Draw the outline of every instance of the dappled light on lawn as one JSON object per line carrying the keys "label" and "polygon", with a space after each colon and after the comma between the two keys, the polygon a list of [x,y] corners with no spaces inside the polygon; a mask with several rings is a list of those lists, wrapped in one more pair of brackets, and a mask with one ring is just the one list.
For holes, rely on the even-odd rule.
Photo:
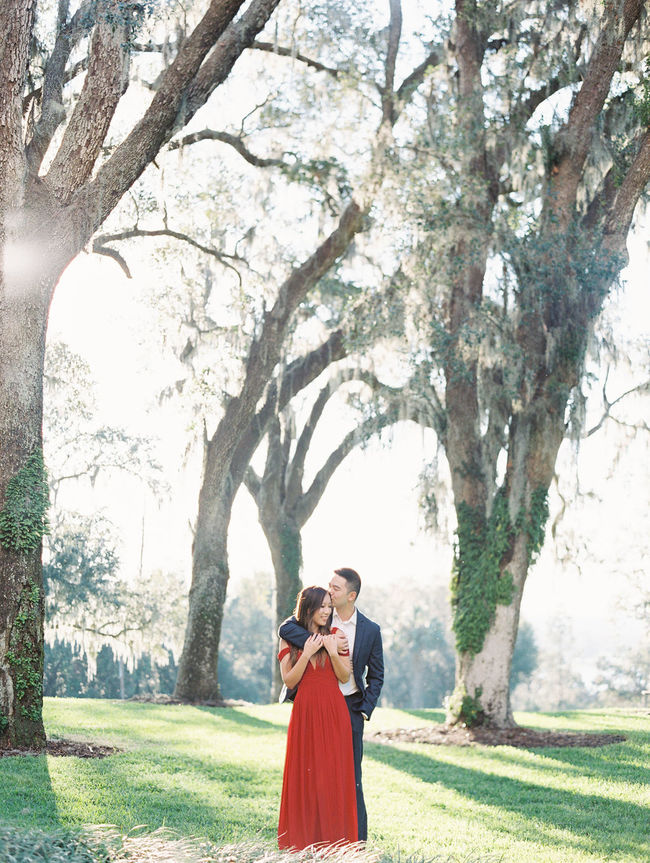
{"label": "dappled light on lawn", "polygon": [[[364,786],[369,816],[369,852],[378,852],[380,861],[404,861],[410,854],[445,863],[504,859],[525,863],[593,863],[604,858],[622,863],[647,863],[648,849],[645,827],[649,796],[650,717],[642,711],[590,711],[559,714],[522,714],[517,717],[522,726],[556,732],[621,734],[626,741],[599,747],[528,748],[442,745],[403,742],[373,743],[367,736],[364,760]],[[114,746],[122,751],[106,758],[24,757],[0,759],[1,810],[4,824],[76,829],[91,824],[111,824],[121,836],[139,836],[144,848],[153,832],[164,826],[183,839],[267,850],[250,860],[298,860],[277,855],[275,842],[289,706],[276,704],[217,709],[81,699],[45,699],[47,736]],[[394,728],[441,728],[441,711],[404,711],[378,708],[366,733]],[[51,789],[45,793],[35,775],[46,763]]]}

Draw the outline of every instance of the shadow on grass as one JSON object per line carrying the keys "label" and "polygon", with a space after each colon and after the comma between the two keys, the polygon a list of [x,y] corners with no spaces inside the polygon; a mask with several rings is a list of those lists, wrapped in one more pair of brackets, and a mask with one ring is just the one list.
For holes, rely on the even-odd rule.
{"label": "shadow on grass", "polygon": [[25,755],[0,758],[0,822],[11,823],[24,827],[39,826],[55,827],[60,824],[59,815],[55,796],[51,782],[46,755]]}
{"label": "shadow on grass", "polygon": [[281,731],[286,732],[286,724],[276,723],[258,718],[246,713],[244,708],[226,708],[210,707],[199,705],[193,705],[196,710],[210,714],[224,722],[229,722],[241,727],[245,726],[256,731]]}
{"label": "shadow on grass", "polygon": [[275,835],[281,783],[281,769],[248,768],[232,763],[225,764],[176,753],[160,753],[154,758],[142,757],[142,753],[132,752],[101,760],[77,761],[71,774],[55,782],[54,786],[62,822],[69,826],[91,823],[112,824],[125,833],[142,824],[150,831],[165,826],[185,836],[204,836],[216,842],[238,840],[260,835],[271,840]]}
{"label": "shadow on grass", "polygon": [[508,830],[503,811],[509,811],[525,825],[525,831],[517,830],[516,839],[541,838],[549,845],[565,846],[570,845],[593,854],[628,856],[646,861],[649,848],[643,837],[648,816],[647,810],[642,806],[613,799],[609,797],[554,788],[439,761],[435,757],[386,745],[369,743],[365,747],[365,757],[389,766],[424,782],[444,786],[485,807],[494,807],[493,813],[473,811],[472,819],[482,819],[491,830]]}
{"label": "shadow on grass", "polygon": [[609,744],[605,746],[589,748],[577,747],[538,748],[534,749],[509,747],[484,747],[473,750],[483,762],[502,763],[507,762],[527,770],[531,770],[555,774],[564,772],[569,774],[596,777],[623,784],[630,783],[650,785],[650,769],[642,764],[645,757],[644,753],[631,750],[629,741],[625,749],[619,744]]}

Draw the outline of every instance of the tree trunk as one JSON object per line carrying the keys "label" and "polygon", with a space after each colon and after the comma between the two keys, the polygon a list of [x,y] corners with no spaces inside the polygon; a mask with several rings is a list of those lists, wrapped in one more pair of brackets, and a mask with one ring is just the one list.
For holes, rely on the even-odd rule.
{"label": "tree trunk", "polygon": [[[491,625],[486,634],[481,649],[474,653],[470,651],[457,652],[455,690],[448,703],[447,720],[449,724],[464,723],[468,725],[484,724],[499,727],[511,727],[515,725],[510,703],[510,676],[512,656],[517,635],[521,600],[528,569],[525,537],[520,535],[516,541],[517,549],[507,569],[514,586],[511,603],[496,605]],[[502,572],[501,577],[508,577]]]}
{"label": "tree trunk", "polygon": [[[302,562],[302,544],[300,527],[293,518],[281,510],[272,512],[264,512],[260,508],[260,521],[270,549],[275,575],[275,633],[281,623],[293,613],[297,595],[302,586],[300,574]],[[271,700],[277,699],[282,686],[279,663],[275,660],[272,665],[273,670]]]}
{"label": "tree trunk", "polygon": [[0,746],[42,748],[46,740],[42,719],[43,621],[44,606],[41,561],[41,541],[45,523],[47,489],[42,460],[42,384],[47,310],[39,294],[13,289],[15,285],[4,281],[0,296],[0,342],[3,346],[0,358],[0,574]]}
{"label": "tree trunk", "polygon": [[218,653],[229,572],[227,545],[227,538],[234,496],[239,485],[232,482],[221,483],[228,486],[215,493],[211,463],[213,447],[208,443],[206,447],[206,465],[199,501],[199,507],[192,551],[192,580],[189,597],[189,607],[183,651],[179,663],[174,698],[191,703],[221,704],[222,700],[218,680]]}
{"label": "tree trunk", "polygon": [[518,629],[521,600],[530,565],[543,545],[546,521],[548,516],[547,497],[559,448],[564,436],[564,405],[557,400],[557,382],[550,378],[545,381],[544,390],[524,416],[516,416],[511,423],[505,483],[493,499],[488,515],[482,519],[482,510],[456,503],[459,528],[453,587],[454,624],[457,640],[457,662],[455,688],[448,704],[447,717],[448,724],[487,725],[509,728],[515,724],[510,704],[510,669]]}

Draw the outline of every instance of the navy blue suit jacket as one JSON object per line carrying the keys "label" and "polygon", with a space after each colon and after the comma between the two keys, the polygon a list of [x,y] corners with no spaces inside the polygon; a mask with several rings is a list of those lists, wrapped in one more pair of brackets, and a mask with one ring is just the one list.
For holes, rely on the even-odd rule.
{"label": "navy blue suit jacket", "polygon": [[[357,609],[357,621],[352,660],[354,678],[361,695],[361,700],[357,709],[369,719],[375,707],[383,685],[384,673],[383,651],[380,627],[364,615]],[[293,617],[286,620],[279,628],[279,636],[288,642],[302,649],[309,634]]]}

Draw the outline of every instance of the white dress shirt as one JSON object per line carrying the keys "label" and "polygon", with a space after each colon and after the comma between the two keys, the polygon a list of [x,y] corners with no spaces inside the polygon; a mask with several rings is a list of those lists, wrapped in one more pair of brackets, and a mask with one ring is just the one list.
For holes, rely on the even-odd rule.
{"label": "white dress shirt", "polygon": [[[356,633],[357,619],[357,611],[356,607],[351,617],[346,621],[341,620],[336,609],[333,611],[332,626],[343,631],[347,638],[351,663],[352,661]],[[343,695],[346,696],[359,691],[354,676],[353,669],[346,683],[339,681],[339,687]]]}

